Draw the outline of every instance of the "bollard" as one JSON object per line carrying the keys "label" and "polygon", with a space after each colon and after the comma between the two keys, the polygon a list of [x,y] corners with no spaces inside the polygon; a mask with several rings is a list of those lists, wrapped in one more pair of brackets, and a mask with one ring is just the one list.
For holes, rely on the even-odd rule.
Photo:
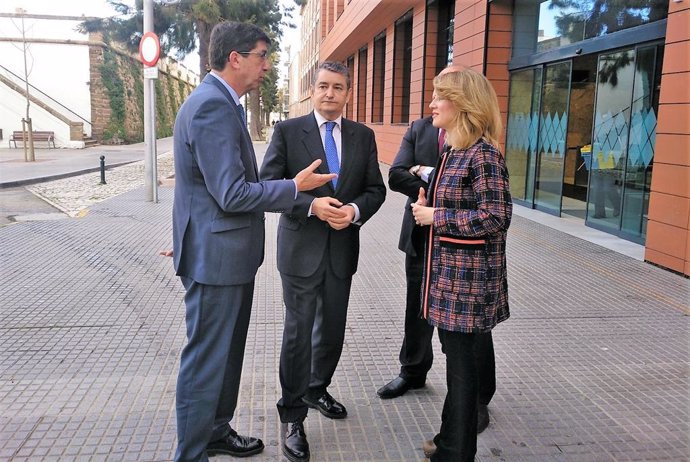
{"label": "bollard", "polygon": [[105,174],[105,156],[101,154],[100,159],[100,184],[104,185],[105,183],[106,185]]}

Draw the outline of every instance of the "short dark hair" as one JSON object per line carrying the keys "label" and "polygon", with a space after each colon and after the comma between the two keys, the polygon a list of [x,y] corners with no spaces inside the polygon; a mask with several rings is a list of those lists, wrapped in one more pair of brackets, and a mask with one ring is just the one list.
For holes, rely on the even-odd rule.
{"label": "short dark hair", "polygon": [[229,54],[233,51],[249,51],[255,47],[258,41],[264,41],[269,46],[271,41],[267,34],[257,26],[253,24],[227,21],[217,24],[211,32],[208,55],[209,63],[212,69],[219,71],[223,70],[226,64]]}
{"label": "short dark hair", "polygon": [[320,71],[325,70],[343,75],[346,79],[346,85],[348,90],[351,85],[351,80],[348,68],[343,64],[339,62],[326,61],[319,64],[312,80],[312,88],[315,85]]}

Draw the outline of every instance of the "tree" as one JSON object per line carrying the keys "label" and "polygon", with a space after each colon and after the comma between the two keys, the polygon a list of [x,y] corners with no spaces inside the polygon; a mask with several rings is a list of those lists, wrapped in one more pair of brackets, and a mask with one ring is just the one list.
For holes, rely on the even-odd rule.
{"label": "tree", "polygon": [[261,100],[263,111],[263,125],[270,125],[270,114],[277,108],[279,99],[279,92],[277,87],[278,73],[274,65],[266,75],[261,86]]}
{"label": "tree", "polygon": [[[172,4],[154,0],[154,30],[160,39],[162,55],[174,53],[178,60],[198,48],[200,66],[199,73],[202,80],[208,70],[208,48],[211,30],[217,23],[228,20],[253,23],[262,28],[271,38],[275,46],[282,35],[281,26],[295,27],[286,21],[291,20],[292,7],[281,9],[278,0],[181,0]],[[82,22],[79,27],[82,32],[98,31],[104,34],[104,40],[113,40],[127,45],[131,51],[136,52],[143,30],[143,0],[137,0],[134,7],[115,0],[107,0],[121,16]],[[260,115],[260,99],[258,91],[251,91],[249,98],[249,109],[252,114]],[[251,117],[250,133],[253,139],[259,139],[261,131],[261,117]],[[266,101],[270,99],[267,95],[262,95],[261,99]]]}

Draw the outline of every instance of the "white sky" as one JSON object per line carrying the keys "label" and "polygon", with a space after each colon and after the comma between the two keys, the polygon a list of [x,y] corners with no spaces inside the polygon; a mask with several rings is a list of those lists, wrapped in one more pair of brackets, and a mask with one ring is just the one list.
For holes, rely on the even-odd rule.
{"label": "white sky", "polygon": [[[0,0],[0,13],[14,13],[17,8],[23,8],[28,14],[48,14],[78,16],[82,15],[89,16],[112,16],[116,13],[105,0]],[[299,29],[293,29],[285,28],[280,44],[281,48],[286,45],[291,43],[295,44],[299,43]],[[194,71],[199,69],[198,53],[194,51],[181,62]],[[295,6],[292,23],[299,24],[299,11],[292,0],[279,0],[282,5]],[[285,76],[287,72],[284,64],[287,58],[285,51],[281,50],[282,59],[278,71],[281,76]],[[135,0],[119,0],[120,2],[133,5]],[[0,31],[1,36],[4,31]]]}

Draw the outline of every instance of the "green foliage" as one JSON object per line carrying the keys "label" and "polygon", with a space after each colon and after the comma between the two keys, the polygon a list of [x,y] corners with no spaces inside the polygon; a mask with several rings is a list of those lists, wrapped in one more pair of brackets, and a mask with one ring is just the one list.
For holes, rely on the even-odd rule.
{"label": "green foliage", "polygon": [[144,140],[144,129],[143,125],[144,105],[144,88],[142,71],[141,66],[138,62],[132,61],[128,59],[127,61],[126,70],[129,72],[131,81],[133,85],[130,89],[132,96],[128,102],[136,104],[137,110],[135,114],[129,114],[130,119],[133,117],[138,116],[138,120],[130,125],[133,127],[134,135],[130,134],[128,142],[140,142]]}
{"label": "green foliage", "polygon": [[125,120],[125,88],[118,71],[119,67],[119,61],[116,54],[106,48],[103,53],[104,61],[100,68],[102,80],[108,96],[111,115],[108,125],[104,131],[104,138],[106,141],[111,140],[118,142],[124,141],[126,137],[124,126]]}
{"label": "green foliage", "polygon": [[278,104],[278,92],[277,83],[279,75],[274,65],[265,76],[260,88],[261,100],[263,106],[263,110],[267,113],[273,112],[276,108]]}
{"label": "green foliage", "polygon": [[[203,78],[206,72],[207,53],[211,30],[216,23],[228,20],[253,23],[265,30],[276,47],[282,34],[281,27],[295,27],[289,23],[294,7],[281,8],[280,0],[181,0],[171,5],[161,1],[154,1],[154,30],[160,38],[162,55],[174,53],[179,60],[198,47],[200,59],[199,76]],[[120,15],[109,18],[82,22],[77,28],[83,32],[102,32],[106,42],[113,40],[127,45],[130,51],[137,52],[143,29],[143,1],[137,0],[134,7],[122,3],[118,0],[107,0]],[[275,107],[275,80],[263,92],[261,98],[267,105],[263,110],[268,111]],[[258,131],[259,116],[252,119],[252,132]]]}
{"label": "green foliage", "polygon": [[168,106],[165,100],[165,95],[163,89],[163,85],[160,78],[155,80],[156,108],[156,137],[159,138],[172,136],[173,129],[171,120],[168,114]]}
{"label": "green foliage", "polygon": [[[275,40],[281,38],[281,26],[293,26],[287,22],[292,16],[293,7],[282,8],[278,0],[181,0],[173,5],[154,1],[154,30],[160,39],[162,55],[173,53],[179,60],[197,48],[197,39],[201,42],[199,47],[200,59],[200,77],[205,75],[204,64],[206,60],[204,54],[207,47],[212,27],[222,21],[229,20],[254,23],[265,30]],[[79,24],[78,29],[82,32],[102,32],[107,43],[112,40],[128,45],[129,51],[136,52],[143,32],[143,2],[137,1],[134,7],[122,3],[118,0],[107,0],[120,15],[108,18],[86,21]]]}
{"label": "green foliage", "polygon": [[178,80],[179,91],[180,99],[181,97],[180,105],[185,100],[188,93],[187,90],[187,86],[182,80]]}

